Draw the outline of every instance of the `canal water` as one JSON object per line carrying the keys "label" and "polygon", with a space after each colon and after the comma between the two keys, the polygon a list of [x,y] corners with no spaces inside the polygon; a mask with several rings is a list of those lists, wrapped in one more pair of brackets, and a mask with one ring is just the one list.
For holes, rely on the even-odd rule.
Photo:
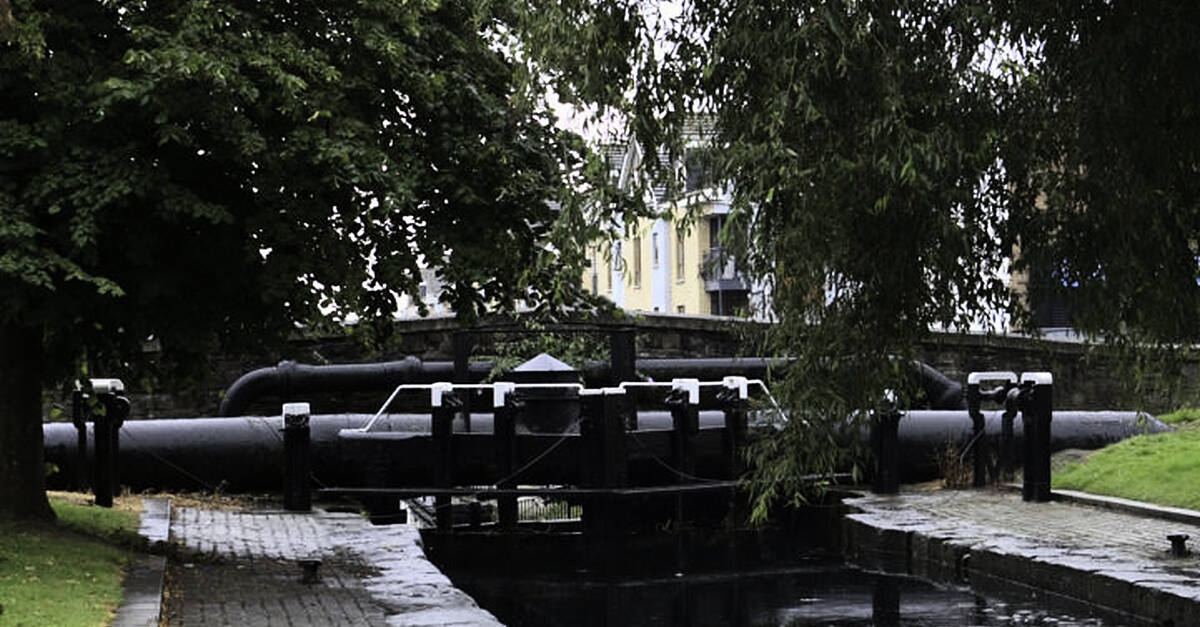
{"label": "canal water", "polygon": [[428,556],[463,590],[509,627],[575,627],[776,625],[799,626],[916,626],[939,627],[1031,625],[1048,626],[1116,626],[1080,605],[1060,606],[1046,599],[984,597],[969,590],[936,585],[920,579],[868,573],[845,565],[838,552],[832,509],[817,516],[765,531],[640,534],[622,537],[615,545],[599,547],[580,533],[508,534],[432,533],[425,536]]}
{"label": "canal water", "polygon": [[1093,616],[1009,599],[986,598],[966,590],[941,587],[913,578],[878,575],[850,568],[831,560],[784,569],[647,578],[630,577],[601,580],[577,575],[512,577],[462,573],[452,576],[456,584],[510,627],[535,627],[567,625],[587,627],[773,625],[802,626],[917,626],[940,627],[1038,625],[1061,627],[1113,625]]}

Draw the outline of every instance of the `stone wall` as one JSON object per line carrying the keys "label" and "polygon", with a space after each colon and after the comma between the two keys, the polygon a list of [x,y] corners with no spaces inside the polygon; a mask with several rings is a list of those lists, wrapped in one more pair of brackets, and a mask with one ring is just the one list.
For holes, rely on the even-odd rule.
{"label": "stone wall", "polygon": [[[1079,343],[1013,336],[935,333],[920,348],[919,357],[954,380],[964,381],[969,372],[999,370],[1021,372],[1049,370],[1055,377],[1055,407],[1061,409],[1137,409],[1157,413],[1173,410],[1186,402],[1197,403],[1200,360],[1179,356],[1166,366],[1135,368],[1117,359],[1114,350]],[[312,339],[293,341],[284,355],[223,356],[216,360],[211,379],[190,389],[164,393],[134,393],[134,418],[159,418],[215,415],[224,390],[243,374],[257,368],[273,366],[284,359],[313,364],[391,361],[412,355],[429,362],[453,360],[453,337],[457,327],[454,318],[442,317],[398,322],[395,335],[384,350],[367,351],[352,339],[342,338]],[[654,314],[615,324],[635,327],[640,358],[761,356],[767,324],[716,317]],[[473,355],[490,355],[491,344],[504,335],[492,332],[479,334]],[[369,412],[382,398],[357,398],[355,409]],[[265,398],[258,411],[277,411],[278,401]],[[326,406],[351,399],[324,399]],[[600,332],[604,327],[592,324],[591,332]]]}

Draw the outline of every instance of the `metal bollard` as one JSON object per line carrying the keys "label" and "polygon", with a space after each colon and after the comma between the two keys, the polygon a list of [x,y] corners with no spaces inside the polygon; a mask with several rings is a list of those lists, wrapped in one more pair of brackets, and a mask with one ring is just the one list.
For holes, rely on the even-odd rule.
{"label": "metal bollard", "polygon": [[286,511],[311,511],[311,494],[309,480],[311,471],[310,456],[310,407],[308,403],[288,403],[283,405],[282,411],[284,442],[284,467],[283,471],[284,507]]}
{"label": "metal bollard", "polygon": [[89,395],[83,391],[82,383],[76,379],[75,390],[72,395],[72,421],[77,431],[76,448],[76,463],[75,490],[83,491],[90,487],[89,475],[87,468],[87,448],[88,444],[87,423],[92,414],[88,405]]}
{"label": "metal bollard", "polygon": [[1014,424],[1015,418],[1019,411],[1020,387],[1012,387],[1008,391],[1004,400],[1004,409],[1001,419],[1001,428],[999,462],[999,481],[1011,481],[1014,475],[1016,466],[1016,458]]}
{"label": "metal bollard", "polygon": [[319,569],[323,562],[318,558],[304,558],[297,561],[301,569],[301,577],[300,582],[304,584],[315,584],[320,582]]}
{"label": "metal bollard", "polygon": [[119,430],[129,413],[130,405],[128,398],[117,395],[125,390],[123,383],[120,379],[91,379],[90,384],[93,393],[99,401],[100,411],[95,413],[93,423],[94,474],[93,483],[94,498],[96,505],[108,508],[112,507],[114,495],[117,490],[119,481]]}
{"label": "metal bollard", "polygon": [[[985,435],[986,421],[980,405],[984,399],[1003,402],[1009,389],[1016,387],[1018,381],[1017,374],[1010,372],[973,372],[968,375],[966,390],[966,402],[969,415],[972,421],[972,437],[970,446],[974,463],[973,468],[973,487],[982,487],[987,484],[988,468],[991,455],[991,442]],[[1004,386],[992,390],[982,391],[979,385],[985,381],[1002,381]]]}
{"label": "metal bollard", "polygon": [[1020,406],[1024,428],[1024,445],[1025,453],[1022,494],[1025,501],[1040,502],[1051,501],[1050,441],[1052,414],[1052,374],[1047,372],[1023,373],[1021,380]]}
{"label": "metal bollard", "polygon": [[1175,557],[1185,557],[1189,556],[1191,552],[1186,546],[1186,542],[1189,538],[1188,534],[1179,533],[1167,535],[1167,539],[1171,542],[1170,554]]}
{"label": "metal bollard", "polygon": [[894,494],[899,492],[899,452],[898,425],[904,413],[897,408],[894,398],[889,391],[888,398],[883,407],[871,412],[871,441],[875,464],[875,469],[872,486],[872,492],[880,494]]}

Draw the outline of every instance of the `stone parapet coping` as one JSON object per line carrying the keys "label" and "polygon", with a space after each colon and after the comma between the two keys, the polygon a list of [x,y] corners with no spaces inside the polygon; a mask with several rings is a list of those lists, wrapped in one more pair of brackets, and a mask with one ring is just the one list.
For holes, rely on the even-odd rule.
{"label": "stone parapet coping", "polygon": [[1152,510],[1181,518],[1160,518],[1132,508],[1133,502],[1106,499],[1104,505],[1080,505],[1080,494],[1061,494],[1062,503],[1023,503],[1018,495],[991,490],[911,492],[891,496],[873,495],[847,499],[843,530],[847,561],[864,569],[917,576],[937,582],[969,586],[982,593],[1050,598],[1089,609],[1117,625],[1200,625],[1200,556],[1172,557],[1166,535],[1181,532],[1198,537],[1196,512]]}

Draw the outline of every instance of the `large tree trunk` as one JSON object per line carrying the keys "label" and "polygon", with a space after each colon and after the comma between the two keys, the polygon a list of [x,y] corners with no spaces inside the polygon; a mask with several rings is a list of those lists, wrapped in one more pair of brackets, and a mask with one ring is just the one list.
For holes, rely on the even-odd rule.
{"label": "large tree trunk", "polygon": [[42,415],[41,410],[42,378],[44,356],[42,328],[0,322],[0,519],[30,519],[53,520],[55,516],[45,495]]}

